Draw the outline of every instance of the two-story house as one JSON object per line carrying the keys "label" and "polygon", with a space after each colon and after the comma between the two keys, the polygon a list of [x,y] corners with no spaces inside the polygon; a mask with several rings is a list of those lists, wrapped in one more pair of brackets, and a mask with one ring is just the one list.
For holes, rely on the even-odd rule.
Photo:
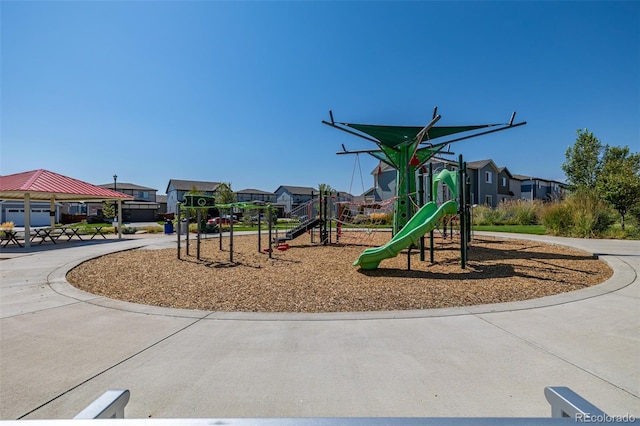
{"label": "two-story house", "polygon": [[[502,202],[521,199],[532,199],[551,200],[561,198],[565,192],[567,186],[560,182],[528,177],[512,174],[507,167],[499,167],[490,159],[467,162],[467,172],[471,186],[470,203],[486,205],[495,208]],[[395,197],[396,178],[396,170],[387,164],[381,163],[372,171],[374,186],[368,193],[374,195],[377,200],[385,200]],[[457,170],[458,162],[433,157],[424,167],[425,187],[425,197],[429,198],[428,171],[430,165],[435,176],[443,169]],[[443,190],[441,194],[434,194],[436,199],[448,198],[447,191]]]}
{"label": "two-story house", "polygon": [[566,193],[567,185],[559,181],[551,180],[530,176],[517,175],[513,177],[521,182],[521,193],[519,198],[525,200],[537,200],[550,201],[562,199]]}
{"label": "two-story house", "polygon": [[237,202],[256,202],[276,204],[276,193],[255,189],[244,189],[239,191],[235,191],[236,199]]}
{"label": "two-story house", "polygon": [[319,192],[316,188],[284,185],[280,185],[275,191],[276,199],[276,204],[282,206],[283,212],[284,214],[288,214],[296,207],[309,201],[314,197],[317,197]]}
{"label": "two-story house", "polygon": [[[151,222],[155,221],[159,208],[156,198],[157,189],[155,189],[131,183],[122,182],[112,183],[97,185],[100,187],[117,191],[118,192],[133,196],[133,200],[122,202],[122,217],[125,222]],[[87,216],[97,216],[102,208],[102,204],[92,203],[87,203]]]}
{"label": "two-story house", "polygon": [[167,213],[177,214],[177,203],[183,201],[185,194],[195,189],[199,193],[203,195],[213,196],[217,188],[220,184],[220,182],[186,180],[170,179],[166,189],[167,203]]}

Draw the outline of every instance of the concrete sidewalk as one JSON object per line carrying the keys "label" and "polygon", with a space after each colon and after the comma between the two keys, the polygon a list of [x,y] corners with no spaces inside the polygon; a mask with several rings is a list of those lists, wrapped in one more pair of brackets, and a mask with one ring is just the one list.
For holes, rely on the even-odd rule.
{"label": "concrete sidewalk", "polygon": [[175,247],[175,236],[156,236],[93,244],[80,242],[53,249],[20,253],[0,262],[0,418],[71,418],[107,389],[124,388],[132,390],[126,417],[240,417],[429,416],[548,417],[551,411],[543,395],[544,386],[568,386],[610,415],[640,415],[640,285],[637,274],[640,269],[640,241],[585,240],[532,236],[525,238],[572,246],[597,254],[616,270],[611,281],[575,292],[528,301],[461,308],[378,313],[312,314],[264,314],[204,312],[151,307],[116,301],[82,292],[65,283],[65,272],[82,261],[110,252],[138,247]]}

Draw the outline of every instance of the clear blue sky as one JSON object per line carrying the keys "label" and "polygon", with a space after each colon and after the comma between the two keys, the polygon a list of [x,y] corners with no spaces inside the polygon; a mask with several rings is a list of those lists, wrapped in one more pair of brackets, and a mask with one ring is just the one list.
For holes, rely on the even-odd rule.
{"label": "clear blue sky", "polygon": [[528,121],[526,126],[453,144],[451,149],[470,162],[490,158],[513,173],[561,180],[565,149],[575,142],[577,129],[588,127],[603,143],[640,150],[640,2],[417,2],[331,2],[321,1],[275,2],[68,1],[24,2],[1,1],[1,171],[2,175],[42,168],[96,184],[110,183],[114,172],[120,181],[151,187],[163,194],[170,178],[231,182],[233,190],[252,188],[273,191],[281,184],[317,187],[320,182],[357,195],[372,185],[371,171],[378,162],[370,156],[361,156],[362,179],[353,156],[337,156],[342,143],[350,149],[374,148],[373,144],[321,124],[331,108],[338,122],[399,125],[427,125],[435,105],[442,116],[439,126],[508,122],[512,111],[517,111],[516,121]]}

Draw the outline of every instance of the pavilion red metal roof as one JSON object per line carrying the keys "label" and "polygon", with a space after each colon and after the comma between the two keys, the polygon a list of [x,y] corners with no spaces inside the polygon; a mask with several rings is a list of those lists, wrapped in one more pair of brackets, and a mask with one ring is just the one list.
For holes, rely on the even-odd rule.
{"label": "pavilion red metal roof", "polygon": [[0,176],[0,199],[6,199],[23,200],[28,192],[30,200],[53,200],[68,201],[134,199],[132,196],[101,187],[43,169],[39,169],[10,175]]}

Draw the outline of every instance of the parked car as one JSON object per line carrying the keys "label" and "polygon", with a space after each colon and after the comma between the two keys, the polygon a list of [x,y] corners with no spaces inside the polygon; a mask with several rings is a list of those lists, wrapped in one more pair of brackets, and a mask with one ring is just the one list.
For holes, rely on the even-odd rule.
{"label": "parked car", "polygon": [[208,223],[213,224],[230,224],[232,219],[233,223],[237,223],[238,221],[236,217],[234,215],[233,219],[226,217],[216,217],[208,220]]}

